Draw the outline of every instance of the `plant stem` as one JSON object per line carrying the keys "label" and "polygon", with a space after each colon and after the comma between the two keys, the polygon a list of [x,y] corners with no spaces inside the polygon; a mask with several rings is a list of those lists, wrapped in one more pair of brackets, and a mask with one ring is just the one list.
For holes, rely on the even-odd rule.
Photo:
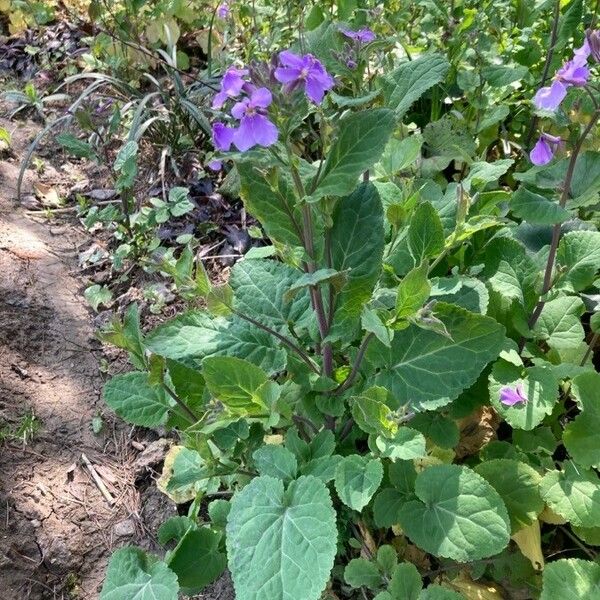
{"label": "plant stem", "polygon": [[[547,80],[548,74],[553,57],[553,56],[558,34],[558,28],[560,16],[560,0],[556,0],[554,9],[552,31],[548,50],[540,84],[540,88],[544,86]],[[524,147],[529,148],[533,134],[537,126],[538,121],[538,117],[534,116],[531,122],[525,141]]]}
{"label": "plant stem", "polygon": [[581,361],[580,366],[584,367],[586,363],[598,341],[600,337],[600,333],[596,331],[593,335],[589,343],[588,347],[584,356]]}
{"label": "plant stem", "polygon": [[320,370],[314,363],[310,357],[298,346],[293,342],[281,334],[267,326],[266,326],[249,316],[239,312],[234,309],[231,309],[233,313],[262,330],[272,335],[278,339],[299,355],[314,373],[320,374]]}
{"label": "plant stem", "polygon": [[[577,159],[581,150],[584,140],[596,124],[600,116],[600,110],[596,110],[576,144],[571,155],[566,174],[559,202],[560,207],[565,208],[568,199]],[[543,281],[542,296],[546,295],[552,286],[552,276],[554,269],[555,260],[560,238],[561,224],[559,223],[553,226],[551,243]],[[539,318],[545,304],[545,300],[540,299],[528,322],[529,329],[532,329]]]}
{"label": "plant stem", "polygon": [[179,397],[167,384],[163,382],[162,386],[168,394],[177,404],[191,420],[192,424],[196,423],[200,420],[194,413]]}
{"label": "plant stem", "polygon": [[351,371],[342,384],[332,392],[335,395],[339,395],[348,389],[353,383],[359,371],[363,359],[369,344],[374,335],[373,333],[368,333],[363,340],[360,347],[354,364]]}
{"label": "plant stem", "polygon": [[560,526],[559,529],[577,545],[593,562],[595,560],[596,556],[595,552],[594,552],[587,547],[574,535],[564,526]]}

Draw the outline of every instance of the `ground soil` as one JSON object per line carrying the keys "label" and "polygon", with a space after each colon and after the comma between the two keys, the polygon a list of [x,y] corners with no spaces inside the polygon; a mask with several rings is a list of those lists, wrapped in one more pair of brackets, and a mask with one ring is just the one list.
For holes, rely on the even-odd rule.
{"label": "ground soil", "polygon": [[[16,202],[16,182],[19,162],[37,128],[34,124],[0,123],[12,132],[12,156],[0,161],[0,433],[0,600],[97,599],[109,556],[116,547],[130,543],[158,551],[154,536],[159,523],[176,512],[176,507],[152,485],[153,470],[160,466],[162,445],[155,454],[157,434],[130,429],[109,414],[101,400],[103,377],[100,369],[102,350],[95,338],[91,312],[82,295],[85,286],[77,262],[78,253],[91,242],[73,218],[50,222],[26,211],[24,206]],[[226,576],[199,597],[209,600],[228,600],[234,597]],[[33,415],[40,428],[28,441],[14,437],[23,421]],[[85,464],[85,455],[108,492],[104,495]],[[29,193],[37,175],[28,171],[23,192]],[[102,415],[103,425],[101,433],[92,432],[92,419]],[[45,172],[46,184],[58,176],[54,168]]]}

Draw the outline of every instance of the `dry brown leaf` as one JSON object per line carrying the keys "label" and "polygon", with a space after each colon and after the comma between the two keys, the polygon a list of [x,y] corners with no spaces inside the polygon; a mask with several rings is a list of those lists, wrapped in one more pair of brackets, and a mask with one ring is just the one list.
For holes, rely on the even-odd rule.
{"label": "dry brown leaf", "polygon": [[483,406],[470,415],[459,421],[460,437],[459,443],[455,449],[456,454],[458,459],[477,454],[487,443],[496,438],[496,432],[500,422],[500,418],[496,412],[489,406]]}
{"label": "dry brown leaf", "polygon": [[461,571],[458,576],[451,580],[444,576],[441,581],[442,585],[460,593],[468,600],[504,600],[504,596],[501,592],[501,588],[493,583],[483,582],[475,582],[466,572]]}

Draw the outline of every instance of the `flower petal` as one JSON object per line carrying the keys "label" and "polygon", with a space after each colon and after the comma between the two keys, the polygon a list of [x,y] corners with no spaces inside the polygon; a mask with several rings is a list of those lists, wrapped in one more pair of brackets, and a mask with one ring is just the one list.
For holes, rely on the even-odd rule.
{"label": "flower petal", "polygon": [[213,99],[212,106],[213,109],[221,109],[229,97],[226,92],[221,92],[217,93]]}
{"label": "flower petal", "polygon": [[544,137],[542,135],[530,153],[530,159],[533,164],[537,166],[541,166],[549,163],[552,159],[554,154],[553,150]]}
{"label": "flower petal", "polygon": [[243,118],[249,105],[250,101],[246,98],[241,101],[236,103],[233,107],[231,111],[232,116],[238,120]]}
{"label": "flower petal", "polygon": [[253,91],[250,100],[250,105],[254,107],[267,108],[271,104],[272,100],[272,94],[267,88],[263,87],[257,89]]}
{"label": "flower petal", "polygon": [[534,98],[534,105],[539,109],[555,111],[565,97],[568,89],[559,81],[554,81],[551,86],[541,88],[536,94]]}
{"label": "flower petal", "polygon": [[301,70],[297,68],[278,67],[280,68],[275,69],[274,75],[277,81],[284,83],[290,83],[294,82],[300,78],[301,74]]}
{"label": "flower petal", "polygon": [[217,149],[223,151],[227,151],[229,150],[234,139],[234,129],[231,128],[220,122],[213,123],[212,134],[214,144]]}
{"label": "flower petal", "polygon": [[304,57],[295,54],[290,51],[285,50],[279,53],[278,57],[281,64],[286,67],[290,67],[298,69],[302,69],[306,66]]}
{"label": "flower petal", "polygon": [[278,131],[275,125],[272,123],[263,115],[256,114],[242,119],[240,126],[236,131],[233,140],[233,142],[238,149],[243,152],[251,148],[256,145],[269,146],[276,142],[278,135]]}

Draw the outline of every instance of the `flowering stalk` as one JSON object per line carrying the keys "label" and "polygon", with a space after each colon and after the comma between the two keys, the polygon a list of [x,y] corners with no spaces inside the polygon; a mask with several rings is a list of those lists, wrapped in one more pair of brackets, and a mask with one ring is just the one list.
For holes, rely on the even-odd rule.
{"label": "flowering stalk", "polygon": [[[561,195],[559,201],[559,205],[563,208],[565,207],[568,199],[577,159],[579,155],[585,139],[592,130],[600,118],[600,109],[596,109],[582,134],[575,145],[569,161]],[[559,223],[553,226],[551,243],[545,271],[542,292],[542,297],[547,294],[552,286],[552,277],[558,245],[560,238],[561,225]],[[540,298],[528,322],[529,328],[533,328],[540,316],[546,301]]]}

